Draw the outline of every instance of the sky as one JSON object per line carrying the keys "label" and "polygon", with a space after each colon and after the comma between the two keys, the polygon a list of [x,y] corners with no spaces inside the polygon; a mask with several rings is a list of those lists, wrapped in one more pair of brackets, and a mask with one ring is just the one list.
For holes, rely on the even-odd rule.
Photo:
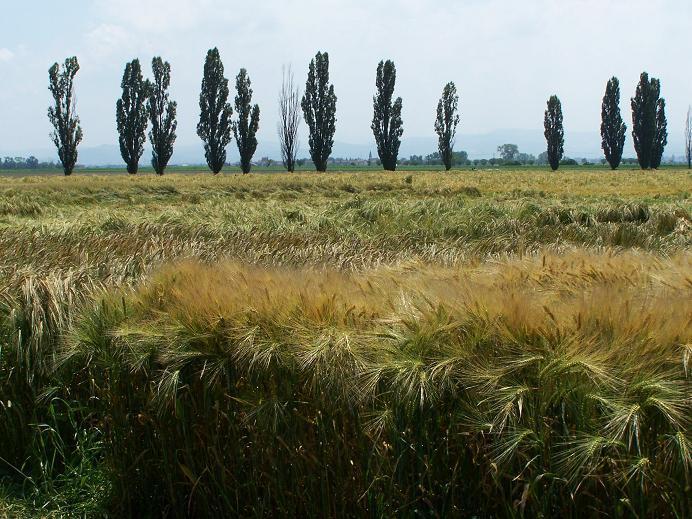
{"label": "sky", "polygon": [[172,65],[171,97],[178,102],[178,144],[189,145],[200,143],[195,131],[199,115],[198,98],[206,50],[217,45],[232,83],[239,68],[247,68],[262,115],[258,140],[276,142],[277,100],[283,66],[291,65],[298,83],[304,85],[309,61],[319,49],[330,53],[330,75],[337,94],[337,142],[371,143],[372,100],[377,62],[391,58],[397,66],[396,93],[403,98],[404,138],[433,136],[435,109],[445,82],[454,81],[460,94],[460,134],[480,134],[503,129],[541,129],[546,100],[552,93],[561,97],[568,145],[570,132],[599,132],[600,104],[607,79],[614,75],[621,79],[623,119],[631,126],[629,103],[642,70],[660,79],[667,104],[669,134],[682,133],[686,111],[692,99],[692,0],[258,0],[241,2],[232,0],[0,0],[0,155],[49,148],[47,71],[51,64],[76,54],[81,66],[76,83],[79,114],[84,131],[83,147],[117,143],[115,108],[125,63],[138,56],[149,75],[151,57],[160,55]]}

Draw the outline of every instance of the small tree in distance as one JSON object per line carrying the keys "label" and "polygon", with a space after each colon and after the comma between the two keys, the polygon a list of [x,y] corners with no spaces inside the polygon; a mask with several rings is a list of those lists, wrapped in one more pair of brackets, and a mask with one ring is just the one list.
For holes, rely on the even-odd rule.
{"label": "small tree in distance", "polygon": [[503,161],[508,162],[514,161],[518,159],[519,153],[519,149],[518,145],[514,144],[505,144],[498,146],[497,151]]}
{"label": "small tree in distance", "polygon": [[309,144],[311,157],[317,171],[326,171],[328,159],[332,150],[336,118],[336,104],[337,98],[335,94],[333,85],[329,83],[329,57],[327,52],[318,52],[313,60],[311,60],[304,94],[301,104],[305,120],[309,130]]}
{"label": "small tree in distance", "polygon": [[78,146],[82,140],[83,134],[80,124],[79,118],[76,114],[76,103],[74,87],[74,79],[80,67],[76,57],[70,57],[65,60],[62,70],[59,64],[55,63],[49,70],[49,88],[55,104],[48,109],[48,117],[55,130],[51,134],[51,138],[57,149],[65,176],[71,175],[77,162],[78,154]]}
{"label": "small tree in distance", "polygon": [[231,141],[232,120],[232,107],[227,101],[229,96],[228,79],[224,77],[224,67],[217,47],[209,50],[206,57],[199,103],[200,107],[200,118],[197,128],[198,135],[204,143],[206,161],[213,174],[218,174],[222,169],[226,161],[226,148]]}
{"label": "small tree in distance", "polygon": [[245,68],[241,68],[236,79],[236,91],[235,104],[237,119],[233,124],[233,130],[239,152],[240,158],[241,168],[244,174],[249,173],[251,166],[251,161],[257,147],[257,142],[256,135],[259,125],[260,110],[258,105],[251,106],[252,96],[251,82]]}
{"label": "small tree in distance", "polygon": [[547,147],[548,161],[553,171],[557,170],[563,155],[564,149],[564,140],[563,117],[561,107],[561,102],[557,96],[553,95],[548,100],[544,118],[544,133],[547,143]]}
{"label": "small tree in distance", "polygon": [[288,70],[284,69],[282,73],[282,87],[279,94],[279,115],[278,130],[283,164],[287,171],[292,172],[295,170],[296,158],[299,144],[298,137],[298,131],[300,123],[300,93],[299,88],[295,85],[293,74],[289,65]]}
{"label": "small tree in distance", "polygon": [[169,63],[163,61],[161,57],[155,57],[152,61],[152,68],[154,79],[150,86],[150,94],[148,106],[149,115],[152,126],[148,136],[152,147],[152,165],[157,175],[163,175],[173,152],[173,148],[176,138],[177,119],[176,119],[177,103],[169,100],[170,73],[171,68]]}
{"label": "small tree in distance", "polygon": [[385,170],[392,171],[396,169],[398,153],[400,145],[400,139],[403,133],[403,124],[401,116],[402,104],[401,96],[392,102],[396,78],[396,69],[394,63],[389,60],[378,63],[376,82],[377,91],[373,99],[374,110],[373,121],[371,127],[373,131],[378,151],[378,155]]}
{"label": "small tree in distance", "polygon": [[121,84],[122,94],[116,105],[116,119],[119,136],[119,143],[121,155],[127,166],[128,173],[136,174],[138,170],[139,160],[144,150],[144,145],[146,138],[146,131],[148,119],[148,108],[147,104],[150,87],[149,83],[143,79],[141,67],[139,60],[135,59],[131,62],[126,64],[125,70]]}
{"label": "small tree in distance", "polygon": [[438,103],[435,125],[435,130],[438,136],[438,149],[443,163],[447,171],[451,169],[453,160],[453,151],[456,129],[459,122],[458,105],[458,97],[456,88],[454,82],[450,82],[445,85],[442,96]]}
{"label": "small tree in distance", "polygon": [[619,81],[616,77],[612,77],[607,84],[605,94],[602,101],[601,124],[602,147],[606,160],[613,170],[617,169],[621,162],[627,128],[621,116],[619,102],[620,104],[620,92]]}

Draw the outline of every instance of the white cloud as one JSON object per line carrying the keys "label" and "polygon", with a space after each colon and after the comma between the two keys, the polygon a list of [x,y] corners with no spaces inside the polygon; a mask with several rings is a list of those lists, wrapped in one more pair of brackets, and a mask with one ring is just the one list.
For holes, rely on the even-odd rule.
{"label": "white cloud", "polygon": [[0,62],[7,62],[11,61],[14,57],[14,53],[10,50],[6,48],[0,48]]}
{"label": "white cloud", "polygon": [[132,36],[122,27],[118,25],[108,24],[101,24],[86,34],[87,50],[91,56],[97,58],[104,58],[115,54],[118,55],[132,48],[133,42]]}
{"label": "white cloud", "polygon": [[207,20],[214,18],[213,13],[218,12],[218,6],[225,4],[216,0],[97,0],[96,4],[98,9],[106,19],[115,20],[141,31],[156,33],[187,29]]}

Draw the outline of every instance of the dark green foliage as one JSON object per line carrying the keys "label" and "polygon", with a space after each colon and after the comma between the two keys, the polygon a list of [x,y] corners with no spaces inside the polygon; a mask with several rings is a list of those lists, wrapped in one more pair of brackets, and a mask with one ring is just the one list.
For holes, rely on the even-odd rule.
{"label": "dark green foliage", "polygon": [[503,161],[508,162],[512,162],[518,159],[520,154],[518,145],[509,143],[498,146],[497,151]]}
{"label": "dark green foliage", "polygon": [[315,57],[310,63],[305,92],[301,104],[305,120],[309,128],[309,137],[310,155],[317,171],[327,171],[327,162],[332,150],[336,118],[336,104],[337,98],[335,94],[333,85],[329,83],[329,57],[327,52],[318,52]]}
{"label": "dark green foliage", "polygon": [[654,163],[655,144],[657,140],[657,111],[660,92],[660,81],[654,77],[649,80],[647,72],[642,72],[635,96],[631,100],[633,124],[633,138],[639,164],[642,169],[649,169]]}
{"label": "dark green foliage", "polygon": [[49,70],[49,88],[54,100],[54,105],[48,108],[48,117],[54,128],[51,137],[55,145],[66,176],[71,174],[77,162],[78,154],[77,148],[83,136],[79,118],[75,113],[75,102],[74,79],[80,67],[76,57],[66,58],[62,71],[59,64],[55,63]]}
{"label": "dark green foliage", "polygon": [[157,174],[162,175],[173,153],[173,148],[176,138],[177,119],[176,119],[177,103],[169,100],[168,89],[170,85],[170,64],[159,57],[155,57],[152,61],[152,67],[154,79],[150,93],[148,109],[152,127],[149,133],[149,137],[152,147],[152,166]]}
{"label": "dark green foliage", "polygon": [[665,99],[659,99],[657,103],[656,118],[656,128],[652,152],[651,163],[651,168],[656,169],[660,166],[662,159],[664,149],[667,143],[667,122],[665,112]]}
{"label": "dark green foliage", "polygon": [[396,79],[396,69],[394,63],[390,60],[378,63],[376,82],[377,93],[373,98],[374,114],[371,127],[373,131],[378,150],[378,154],[384,169],[392,171],[396,170],[398,152],[400,145],[400,139],[403,133],[403,124],[401,116],[402,102],[401,96],[392,101]]}
{"label": "dark green foliage", "polygon": [[259,124],[260,110],[258,105],[251,106],[252,96],[251,82],[245,68],[241,68],[236,79],[236,88],[237,94],[235,98],[235,104],[237,119],[233,124],[233,129],[240,156],[241,170],[245,173],[249,173],[251,166],[251,161],[257,146],[256,134]]}
{"label": "dark green foliage", "polygon": [[119,143],[121,155],[127,166],[128,173],[137,174],[139,161],[144,149],[144,145],[146,138],[146,129],[149,115],[147,102],[149,98],[150,83],[143,79],[141,67],[139,60],[135,59],[126,65],[121,85],[123,92],[116,105],[116,119],[119,136]]}
{"label": "dark green foliage", "polygon": [[544,125],[545,129],[544,133],[547,143],[547,149],[548,161],[553,171],[557,170],[563,155],[564,149],[564,140],[563,117],[561,107],[561,103],[558,97],[553,95],[548,100],[544,118]]}
{"label": "dark green foliage", "polygon": [[27,158],[21,157],[5,157],[4,159],[0,158],[0,170],[28,170],[51,169],[57,169],[59,166],[52,161],[47,162],[45,161],[40,161],[34,156],[32,155]]}
{"label": "dark green foliage", "polygon": [[602,104],[602,110],[601,114],[602,120],[601,125],[602,147],[606,160],[610,165],[613,170],[617,169],[621,161],[627,128],[621,117],[620,108],[620,92],[619,81],[616,77],[612,77],[608,82]]}
{"label": "dark green foliage", "polygon": [[454,82],[449,82],[445,86],[437,107],[437,115],[435,123],[435,130],[438,136],[438,146],[439,152],[446,170],[451,168],[453,160],[453,151],[456,128],[459,122],[458,105],[458,97],[456,88]]}
{"label": "dark green foliage", "polygon": [[200,96],[200,120],[197,126],[198,136],[204,141],[205,155],[209,167],[214,174],[219,173],[225,164],[226,158],[226,148],[231,140],[232,120],[232,107],[227,101],[229,96],[228,79],[224,77],[224,67],[217,47],[208,51],[204,67],[204,72]]}

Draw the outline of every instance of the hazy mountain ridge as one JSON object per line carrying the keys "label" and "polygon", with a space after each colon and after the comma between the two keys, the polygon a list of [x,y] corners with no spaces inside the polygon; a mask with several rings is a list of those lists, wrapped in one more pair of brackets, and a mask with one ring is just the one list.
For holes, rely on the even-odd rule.
{"label": "hazy mountain ridge", "polygon": [[[545,150],[545,141],[542,130],[500,129],[484,134],[457,134],[455,150],[465,150],[471,159],[491,158],[497,155],[497,146],[506,143],[517,144],[521,152],[537,155]],[[599,160],[603,157],[600,136],[597,132],[565,132],[565,156]],[[79,164],[86,166],[98,166],[123,165],[117,143],[89,147],[83,146],[79,149]],[[343,158],[367,158],[370,152],[374,158],[378,155],[375,142],[351,143],[338,141],[334,143],[332,156]],[[425,155],[437,150],[437,139],[433,136],[403,138],[398,156]],[[201,143],[195,144],[177,144],[170,165],[201,164],[205,162],[203,147]],[[8,151],[0,149],[0,157],[11,156],[35,156],[42,161],[57,161],[57,155],[52,148]],[[256,161],[264,157],[279,161],[281,156],[279,143],[274,141],[260,141],[254,157]],[[679,158],[683,153],[682,136],[671,135],[664,154],[666,158],[674,155]],[[228,162],[240,160],[234,140],[228,147]],[[624,156],[635,157],[631,136],[628,134]],[[298,156],[308,158],[309,154],[306,143],[302,143]],[[148,164],[151,151],[147,146],[140,164]]]}

